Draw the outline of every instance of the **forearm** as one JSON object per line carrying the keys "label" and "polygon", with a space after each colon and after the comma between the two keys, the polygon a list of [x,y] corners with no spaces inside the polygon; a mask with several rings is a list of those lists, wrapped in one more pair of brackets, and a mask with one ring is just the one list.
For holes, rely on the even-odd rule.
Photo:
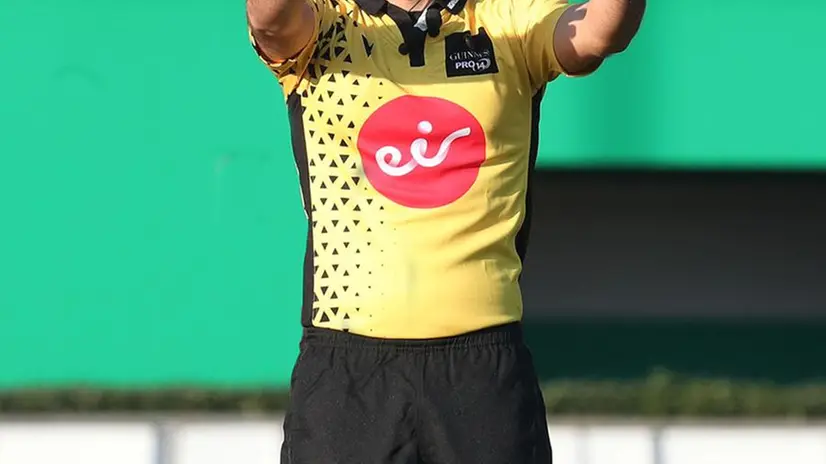
{"label": "forearm", "polygon": [[268,57],[276,60],[290,58],[307,44],[313,32],[314,13],[305,0],[246,0],[247,16],[250,28],[259,45]]}
{"label": "forearm", "polygon": [[628,46],[639,29],[646,6],[646,0],[591,0],[584,6],[586,9],[584,21],[588,24],[589,33],[592,34],[593,45],[598,55],[604,57],[616,53],[624,51]]}
{"label": "forearm", "polygon": [[299,0],[246,0],[247,15],[251,28],[257,31],[274,31],[282,29],[290,23],[290,18],[294,18],[301,13],[303,2]]}

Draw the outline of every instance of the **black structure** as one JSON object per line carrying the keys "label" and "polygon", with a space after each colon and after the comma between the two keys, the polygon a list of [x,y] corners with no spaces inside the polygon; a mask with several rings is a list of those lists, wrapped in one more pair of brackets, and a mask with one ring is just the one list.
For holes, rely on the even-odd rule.
{"label": "black structure", "polygon": [[529,334],[544,377],[637,377],[658,365],[686,373],[796,381],[826,376],[826,173],[582,172],[538,171],[532,179],[533,217],[531,246],[523,280]]}

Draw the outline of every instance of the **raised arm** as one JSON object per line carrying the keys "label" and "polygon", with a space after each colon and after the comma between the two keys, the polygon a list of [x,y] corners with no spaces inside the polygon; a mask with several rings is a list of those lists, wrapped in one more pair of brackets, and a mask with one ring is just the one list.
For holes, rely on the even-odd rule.
{"label": "raised arm", "polygon": [[305,0],[246,0],[247,14],[250,30],[261,52],[270,60],[275,62],[292,58],[303,50],[311,41],[314,31],[314,24],[317,20],[313,9]]}
{"label": "raised arm", "polygon": [[588,2],[568,8],[562,15],[554,33],[554,47],[560,67],[568,74],[580,74],[592,71],[598,67],[605,58],[625,50],[639,29],[646,5],[646,0],[589,0]]}

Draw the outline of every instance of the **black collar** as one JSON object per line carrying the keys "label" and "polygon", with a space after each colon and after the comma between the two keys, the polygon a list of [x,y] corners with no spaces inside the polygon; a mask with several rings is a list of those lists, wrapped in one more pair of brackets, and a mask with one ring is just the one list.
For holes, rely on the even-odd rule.
{"label": "black collar", "polygon": [[[362,10],[371,15],[376,16],[384,12],[388,3],[386,0],[355,0],[356,2]],[[457,14],[463,10],[467,1],[468,0],[435,0],[429,8],[436,6],[442,9],[447,9],[452,14]]]}

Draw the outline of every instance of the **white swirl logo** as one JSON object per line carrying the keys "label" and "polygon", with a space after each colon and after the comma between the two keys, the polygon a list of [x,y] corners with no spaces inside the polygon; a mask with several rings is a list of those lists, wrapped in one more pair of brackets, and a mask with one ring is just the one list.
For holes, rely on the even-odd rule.
{"label": "white swirl logo", "polygon": [[407,95],[403,95],[381,104],[363,123],[357,139],[357,146],[365,177],[373,189],[392,203],[403,207],[430,209],[448,205],[463,197],[475,184],[487,155],[487,141],[484,129],[477,118],[465,108],[447,99]]}
{"label": "white swirl logo", "polygon": [[[426,168],[431,168],[441,165],[445,160],[454,141],[471,135],[471,129],[467,127],[462,129],[455,131],[445,138],[440,145],[438,152],[432,157],[427,157],[428,141],[423,138],[418,138],[411,143],[410,148],[411,160],[402,165],[402,152],[394,146],[384,146],[376,152],[376,161],[382,172],[393,177],[402,177],[409,174],[418,166]],[[433,127],[429,121],[420,121],[417,127],[419,134],[428,135],[432,133]]]}

